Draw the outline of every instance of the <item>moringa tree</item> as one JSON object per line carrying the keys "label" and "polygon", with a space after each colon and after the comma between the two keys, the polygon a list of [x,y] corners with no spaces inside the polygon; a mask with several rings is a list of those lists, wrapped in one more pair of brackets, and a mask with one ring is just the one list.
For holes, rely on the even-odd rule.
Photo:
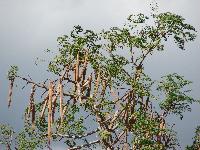
{"label": "moringa tree", "polygon": [[[29,99],[30,104],[25,111],[25,122],[24,129],[15,138],[15,143],[10,142],[10,138],[5,138],[3,143],[10,150],[12,146],[19,150],[26,149],[34,149],[47,147],[50,149],[53,141],[62,141],[68,150],[85,149],[92,149],[97,148],[109,150],[119,149],[146,150],[153,150],[176,149],[179,145],[176,137],[176,133],[173,129],[173,123],[166,120],[169,115],[176,115],[182,119],[184,111],[191,111],[190,104],[198,101],[188,95],[190,91],[186,88],[191,82],[186,80],[181,76],[175,73],[164,76],[158,81],[152,80],[145,72],[144,61],[156,52],[165,50],[164,45],[168,39],[174,39],[174,41],[181,50],[184,50],[185,43],[194,40],[196,36],[195,28],[189,24],[180,16],[169,12],[159,14],[154,12],[149,17],[143,14],[133,15],[129,16],[125,25],[121,27],[113,27],[108,30],[103,30],[97,33],[90,30],[85,30],[80,26],[75,26],[70,34],[58,37],[58,43],[59,47],[57,55],[49,63],[48,70],[54,74],[56,78],[48,78],[42,82],[36,82],[19,74],[17,66],[12,66],[8,74],[8,78],[10,82],[9,98],[8,107],[11,107],[11,102],[12,90],[14,83],[17,79],[24,81],[27,85],[31,85],[31,91]],[[12,130],[2,126],[6,133],[12,133]],[[9,137],[13,134],[5,135]]]}

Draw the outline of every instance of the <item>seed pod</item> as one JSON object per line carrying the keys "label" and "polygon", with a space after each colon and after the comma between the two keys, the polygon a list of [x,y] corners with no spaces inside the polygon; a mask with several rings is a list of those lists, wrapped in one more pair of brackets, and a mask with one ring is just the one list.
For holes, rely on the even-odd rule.
{"label": "seed pod", "polygon": [[129,145],[128,143],[124,143],[123,148],[123,150],[130,150]]}
{"label": "seed pod", "polygon": [[63,86],[60,80],[59,84],[60,88],[59,88],[60,102],[60,111],[61,125],[63,122]]}
{"label": "seed pod", "polygon": [[99,70],[95,84],[94,90],[93,97],[96,97],[98,91],[100,79],[100,72]]}
{"label": "seed pod", "polygon": [[64,114],[65,114],[67,110],[67,106],[64,106],[62,115],[64,116]]}
{"label": "seed pod", "polygon": [[50,82],[49,88],[49,92],[48,107],[48,143],[50,144],[52,133],[51,129],[52,127],[52,104],[53,90],[53,84],[54,83]]}
{"label": "seed pod", "polygon": [[56,104],[57,96],[53,96],[52,101],[52,124],[54,122],[54,118],[55,114]]}
{"label": "seed pod", "polygon": [[77,54],[76,68],[76,80],[78,83],[79,79],[79,51]]}
{"label": "seed pod", "polygon": [[81,96],[82,96],[80,84],[81,83],[77,82],[77,94],[79,102],[82,103],[82,101]]}
{"label": "seed pod", "polygon": [[46,109],[48,101],[49,95],[49,93],[44,100],[44,104],[42,110],[40,117],[41,118],[45,117],[44,116],[44,113]]}
{"label": "seed pod", "polygon": [[106,80],[103,80],[102,83],[102,90],[101,95],[104,96],[105,94],[106,89],[107,85],[106,84]]}
{"label": "seed pod", "polygon": [[88,80],[88,93],[89,91],[88,95],[90,95],[91,90],[92,78],[92,72]]}
{"label": "seed pod", "polygon": [[10,80],[9,88],[8,101],[8,109],[11,105],[12,97],[13,86],[14,84],[14,80]]}
{"label": "seed pod", "polygon": [[[52,110],[52,124],[54,122],[54,118],[56,109],[56,102],[59,95],[60,89],[60,84],[58,84],[57,88],[56,95],[54,95],[52,102],[53,106],[51,107],[53,107]],[[60,78],[60,82],[62,79],[63,78]]]}
{"label": "seed pod", "polygon": [[35,124],[35,109],[34,96],[36,90],[35,85],[35,83],[32,87],[32,89],[30,97],[30,108],[31,114],[32,120],[31,118],[32,122],[32,125],[34,128]]}
{"label": "seed pod", "polygon": [[82,78],[82,86],[83,84],[85,79],[87,67],[88,62],[87,61],[87,57],[86,55],[84,62],[83,67],[80,73],[80,78]]}

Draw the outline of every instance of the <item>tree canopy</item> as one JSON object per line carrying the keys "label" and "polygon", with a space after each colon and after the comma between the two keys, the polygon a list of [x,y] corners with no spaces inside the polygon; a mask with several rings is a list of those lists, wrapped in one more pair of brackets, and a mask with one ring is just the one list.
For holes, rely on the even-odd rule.
{"label": "tree canopy", "polygon": [[[191,111],[191,104],[198,101],[190,96],[188,85],[192,83],[176,73],[166,75],[157,80],[153,80],[146,73],[144,64],[147,58],[151,58],[157,50],[161,52],[165,50],[165,45],[168,39],[173,39],[175,44],[183,51],[185,48],[185,43],[194,40],[196,36],[196,29],[191,25],[186,23],[183,17],[169,12],[163,13],[156,13],[155,11],[149,16],[142,14],[134,15],[130,15],[123,27],[112,27],[108,30],[103,30],[99,32],[84,29],[80,26],[76,26],[69,34],[58,37],[58,51],[55,57],[49,62],[48,71],[55,75],[55,78],[48,78],[44,81],[38,82],[26,77],[20,75],[17,66],[12,66],[8,73],[8,80],[10,81],[8,107],[12,107],[12,98],[13,86],[17,79],[24,82],[32,87],[29,99],[30,103],[25,110],[24,128],[16,136],[10,126],[0,125],[1,130],[0,134],[1,136],[0,143],[9,149],[15,148],[20,150],[27,149],[34,149],[47,147],[51,149],[52,143],[61,141],[68,150],[85,149],[93,149],[98,148],[110,150],[118,149],[147,150],[154,150],[177,149],[179,145],[176,133],[173,128],[174,122],[168,122],[166,118],[171,115],[175,115],[182,120],[184,111]],[[195,142],[194,146],[187,148],[196,149],[198,142]],[[47,49],[47,53],[51,51]]]}

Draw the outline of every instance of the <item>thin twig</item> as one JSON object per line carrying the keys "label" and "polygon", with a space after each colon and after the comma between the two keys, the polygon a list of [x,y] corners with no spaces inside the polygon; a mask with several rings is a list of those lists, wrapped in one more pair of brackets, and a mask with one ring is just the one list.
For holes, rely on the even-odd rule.
{"label": "thin twig", "polygon": [[90,142],[86,144],[81,145],[76,147],[73,147],[66,150],[76,150],[80,149],[84,147],[87,147],[94,144],[100,143],[100,140],[95,140],[97,141]]}
{"label": "thin twig", "polygon": [[54,135],[63,137],[67,138],[80,139],[84,137],[86,137],[95,133],[99,131],[98,127],[97,129],[92,131],[80,136],[78,135],[65,135],[58,133],[59,134],[54,134]]}

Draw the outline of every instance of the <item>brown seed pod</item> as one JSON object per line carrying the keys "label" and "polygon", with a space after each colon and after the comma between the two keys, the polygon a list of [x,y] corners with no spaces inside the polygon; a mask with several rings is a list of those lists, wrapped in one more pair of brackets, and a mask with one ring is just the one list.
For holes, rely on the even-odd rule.
{"label": "brown seed pod", "polygon": [[33,128],[35,125],[35,106],[34,97],[36,89],[35,87],[36,87],[35,83],[32,87],[32,89],[30,97],[30,108],[31,114],[32,120],[31,118],[32,122],[31,120],[32,124]]}
{"label": "brown seed pod", "polygon": [[55,114],[56,104],[57,96],[53,96],[52,101],[52,124],[54,122],[54,118]]}
{"label": "brown seed pod", "polygon": [[84,91],[85,91],[85,90],[87,87],[89,83],[89,79],[88,79],[84,82],[83,83],[81,87],[81,90]]}
{"label": "brown seed pod", "polygon": [[48,101],[49,95],[49,93],[45,98],[43,102],[44,103],[43,106],[42,111],[40,117],[41,118],[45,117],[44,116],[44,113],[46,109]]}
{"label": "brown seed pod", "polygon": [[89,91],[88,95],[90,95],[91,90],[92,78],[92,72],[88,80],[88,93]]}
{"label": "brown seed pod", "polygon": [[123,148],[123,150],[130,150],[129,145],[128,143],[124,143]]}
{"label": "brown seed pod", "polygon": [[77,94],[79,102],[82,103],[81,95],[82,97],[81,91],[81,87],[79,82],[77,82],[76,86],[77,84]]}
{"label": "brown seed pod", "polygon": [[79,51],[77,54],[76,68],[76,80],[78,83],[79,79]]}
{"label": "brown seed pod", "polygon": [[63,86],[61,82],[60,80],[59,85],[60,88],[59,88],[60,102],[60,113],[61,123],[62,125],[63,119]]}
{"label": "brown seed pod", "polygon": [[93,97],[96,97],[99,87],[100,77],[100,72],[98,70],[97,78],[95,84],[94,90]]}
{"label": "brown seed pod", "polygon": [[83,67],[80,73],[80,78],[82,78],[82,86],[84,82],[87,69],[87,64],[88,64],[87,60],[87,56],[86,55],[84,62]]}
{"label": "brown seed pod", "polygon": [[9,88],[8,101],[8,109],[11,105],[12,97],[13,86],[14,84],[14,80],[10,80]]}
{"label": "brown seed pod", "polygon": [[67,110],[67,106],[64,106],[62,115],[64,118],[64,114],[65,114]]}
{"label": "brown seed pod", "polygon": [[48,143],[50,144],[52,133],[52,128],[51,130],[52,126],[52,104],[53,90],[53,84],[54,83],[50,82],[49,88],[49,92],[48,107]]}
{"label": "brown seed pod", "polygon": [[[57,88],[56,95],[53,96],[52,103],[52,108],[53,106],[52,111],[52,124],[54,122],[54,118],[56,109],[56,102],[60,92],[60,84],[58,84]],[[61,82],[62,78],[62,76],[60,79]]]}
{"label": "brown seed pod", "polygon": [[106,89],[107,85],[106,80],[103,80],[102,83],[102,90],[101,95],[104,96],[105,94]]}

